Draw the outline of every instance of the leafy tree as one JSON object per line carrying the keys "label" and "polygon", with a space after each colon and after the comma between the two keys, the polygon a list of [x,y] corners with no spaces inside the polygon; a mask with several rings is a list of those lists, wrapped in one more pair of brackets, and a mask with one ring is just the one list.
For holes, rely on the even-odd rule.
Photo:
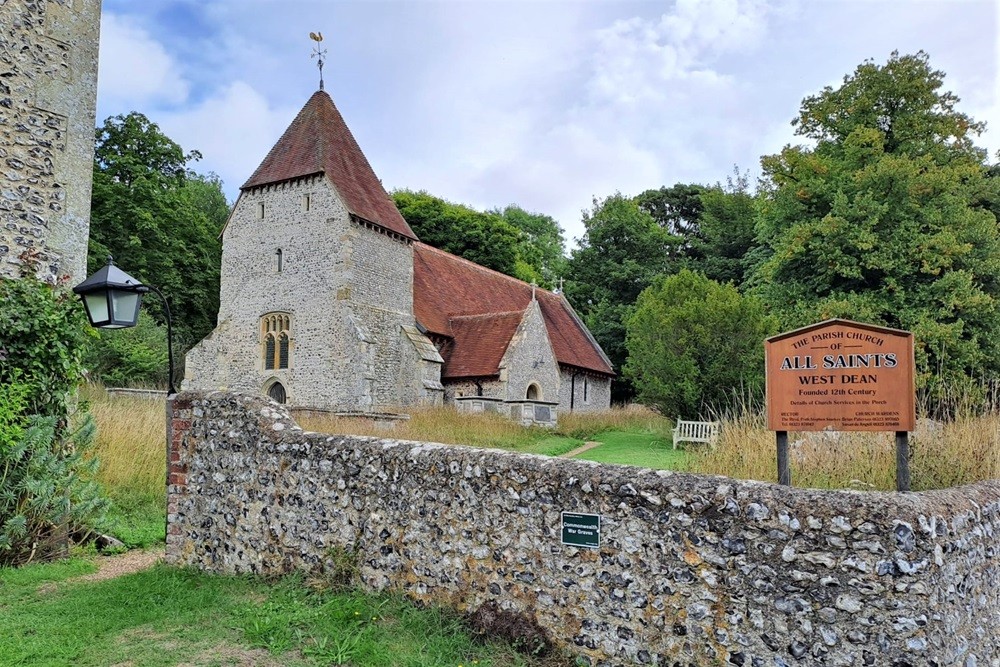
{"label": "leafy tree", "polygon": [[673,186],[647,190],[636,197],[636,201],[640,209],[648,213],[664,229],[674,235],[688,239],[700,237],[700,224],[703,207],[701,197],[706,187],[696,184],[684,184],[678,183]]}
{"label": "leafy tree", "polygon": [[521,232],[496,214],[482,213],[464,205],[451,203],[422,191],[396,190],[393,194],[394,201],[401,214],[419,238],[425,243],[495,270],[530,281],[539,276],[523,275],[529,265],[518,266],[518,249],[521,243]]}
{"label": "leafy tree", "polygon": [[762,396],[764,377],[763,340],[776,331],[776,321],[766,314],[762,304],[753,296],[744,297],[731,285],[722,285],[690,270],[684,269],[675,275],[662,277],[639,296],[634,310],[626,320],[628,359],[622,372],[635,386],[637,400],[658,410],[665,415],[687,417],[725,409],[737,398]]}
{"label": "leafy tree", "polygon": [[[157,125],[139,112],[111,117],[96,131],[94,177],[89,254],[89,268],[91,272],[103,265],[109,253],[124,270],[161,290],[169,300],[178,338],[190,344],[199,340],[213,329],[217,317],[221,252],[220,232],[229,210],[218,177],[197,175],[188,166],[202,156],[196,151],[185,153],[180,146],[161,132]],[[150,297],[146,302],[157,321],[165,321],[159,301]]]}
{"label": "leafy tree", "polygon": [[691,260],[686,264],[689,268],[703,272],[707,277],[721,283],[731,282],[739,288],[744,284],[757,244],[755,226],[756,221],[755,196],[750,192],[747,176],[738,173],[727,179],[726,185],[718,185],[704,189],[700,195],[702,209],[700,217],[698,238],[692,242],[693,251]]}
{"label": "leafy tree", "polygon": [[[567,297],[584,318],[587,325],[617,369],[625,363],[625,318],[639,294],[666,270],[681,240],[662,227],[632,199],[616,193],[602,201],[594,200],[592,211],[584,214],[585,233],[572,253],[568,265]],[[627,383],[615,383],[615,399],[628,397],[631,391]]]}
{"label": "leafy tree", "polygon": [[836,89],[830,87],[804,100],[795,124],[797,133],[815,142],[813,147],[794,146],[762,159],[765,181],[757,232],[764,247],[752,281],[787,329],[836,315],[911,330],[915,333],[920,384],[934,393],[944,383],[1000,370],[1000,339],[995,335],[1000,325],[1000,239],[996,218],[988,206],[990,183],[986,177],[985,152],[972,143],[984,126],[955,109],[958,98],[942,89],[944,74],[931,68],[926,53],[911,55],[892,54],[885,66],[866,61]]}
{"label": "leafy tree", "polygon": [[527,212],[522,208],[512,204],[501,210],[497,209],[490,212],[501,217],[504,221],[520,230],[522,234],[518,252],[520,259],[539,275],[538,284],[548,289],[557,288],[559,278],[565,274],[566,266],[564,231],[555,219],[544,214]]}
{"label": "leafy tree", "polygon": [[94,343],[88,347],[85,359],[91,379],[100,381],[109,386],[167,386],[168,354],[165,327],[156,324],[155,320],[143,310],[135,327],[117,330],[100,330]]}

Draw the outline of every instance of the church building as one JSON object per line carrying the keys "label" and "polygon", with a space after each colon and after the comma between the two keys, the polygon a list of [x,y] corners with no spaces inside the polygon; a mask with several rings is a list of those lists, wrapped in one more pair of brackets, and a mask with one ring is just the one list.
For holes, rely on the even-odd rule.
{"label": "church building", "polygon": [[187,354],[184,389],[228,389],[264,394],[289,406],[356,415],[396,414],[417,405],[453,404],[465,412],[495,411],[527,424],[554,425],[559,412],[608,409],[614,368],[564,297],[421,243],[386,193],[329,95],[320,89],[309,100],[243,187],[223,233],[220,306],[217,328]]}

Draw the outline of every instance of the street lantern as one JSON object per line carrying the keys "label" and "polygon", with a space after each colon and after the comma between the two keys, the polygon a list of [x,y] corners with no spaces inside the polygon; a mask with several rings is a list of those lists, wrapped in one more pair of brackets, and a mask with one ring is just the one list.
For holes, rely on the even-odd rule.
{"label": "street lantern", "polygon": [[91,325],[97,328],[112,329],[132,327],[137,323],[143,294],[152,291],[162,300],[166,317],[168,353],[168,396],[177,393],[173,383],[173,351],[171,315],[168,303],[159,290],[152,286],[145,285],[114,265],[113,258],[109,255],[107,264],[85,280],[73,288],[73,292],[80,296]]}
{"label": "street lantern", "polygon": [[73,289],[74,293],[78,294],[83,302],[91,325],[97,328],[123,328],[136,326],[143,294],[150,289],[115,265],[110,255],[107,264]]}

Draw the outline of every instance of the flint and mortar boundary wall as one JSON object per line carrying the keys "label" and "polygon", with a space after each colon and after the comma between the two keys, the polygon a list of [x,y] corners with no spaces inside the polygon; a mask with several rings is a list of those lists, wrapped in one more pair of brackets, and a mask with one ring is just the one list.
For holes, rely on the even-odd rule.
{"label": "flint and mortar boundary wall", "polygon": [[[999,481],[926,493],[821,492],[753,482],[444,445],[302,432],[281,406],[260,397],[221,392],[183,392],[172,399],[169,459],[167,561],[215,572],[271,574],[320,568],[332,547],[355,549],[366,588],[400,590],[414,599],[472,610],[488,600],[534,617],[557,642],[597,665],[893,665],[1000,665]],[[599,513],[602,524],[600,549],[580,549],[560,544],[560,512]]]}

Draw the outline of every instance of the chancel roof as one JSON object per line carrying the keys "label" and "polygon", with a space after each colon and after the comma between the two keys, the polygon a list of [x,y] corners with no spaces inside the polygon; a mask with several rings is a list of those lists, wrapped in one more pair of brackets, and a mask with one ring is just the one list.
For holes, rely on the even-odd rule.
{"label": "chancel roof", "polygon": [[559,363],[610,376],[615,374],[610,362],[563,297],[419,242],[414,244],[414,313],[418,322],[428,331],[452,340],[443,351],[445,362],[442,372],[442,379],[491,376],[499,373],[499,364],[525,311],[531,303],[533,290],[540,307],[556,359]]}
{"label": "chancel roof", "polygon": [[366,221],[413,240],[417,238],[382,186],[330,96],[325,91],[317,91],[311,97],[257,169],[243,185],[240,190],[277,183],[315,174],[324,174],[336,189],[350,213]]}

